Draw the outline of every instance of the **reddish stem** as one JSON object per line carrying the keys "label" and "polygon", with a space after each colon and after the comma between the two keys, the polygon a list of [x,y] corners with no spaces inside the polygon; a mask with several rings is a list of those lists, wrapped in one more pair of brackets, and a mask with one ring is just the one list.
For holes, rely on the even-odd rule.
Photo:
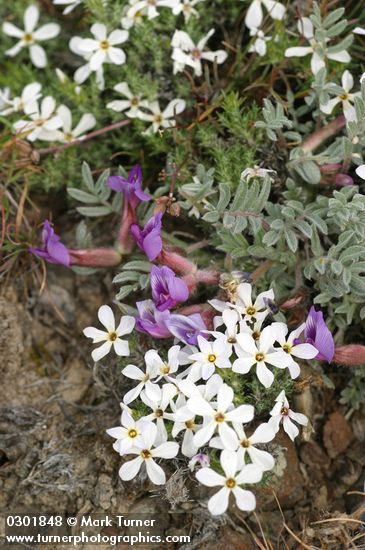
{"label": "reddish stem", "polygon": [[71,261],[71,265],[79,266],[92,267],[111,267],[116,266],[120,264],[122,259],[122,255],[117,251],[113,249],[99,248],[101,249],[93,249],[77,250],[69,249],[69,252]]}
{"label": "reddish stem", "polygon": [[346,124],[346,118],[342,115],[341,115],[319,130],[317,131],[309,137],[302,143],[301,148],[305,153],[311,153],[321,145],[328,139],[338,133]]}
{"label": "reddish stem", "polygon": [[335,348],[335,352],[333,360],[334,363],[340,364],[348,366],[361,366],[365,364],[365,346],[355,344],[347,345]]}
{"label": "reddish stem", "polygon": [[118,237],[118,247],[119,251],[123,254],[130,254],[135,246],[135,241],[133,237],[130,232],[130,228],[133,223],[137,223],[137,220],[134,208],[132,207],[124,196],[124,201],[123,208]]}

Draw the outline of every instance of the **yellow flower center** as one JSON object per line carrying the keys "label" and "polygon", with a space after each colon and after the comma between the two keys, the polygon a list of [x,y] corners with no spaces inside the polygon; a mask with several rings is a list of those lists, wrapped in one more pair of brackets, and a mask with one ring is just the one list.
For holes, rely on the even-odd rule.
{"label": "yellow flower center", "polygon": [[152,457],[151,452],[147,449],[143,449],[145,450],[142,450],[140,454],[143,459],[148,459]]}
{"label": "yellow flower center", "polygon": [[286,407],[283,407],[281,410],[281,415],[286,416],[288,415],[289,411],[290,410]]}
{"label": "yellow flower center", "polygon": [[64,139],[69,142],[73,141],[74,137],[73,137],[72,133],[69,132],[64,134]]}
{"label": "yellow flower center", "polygon": [[283,351],[289,354],[290,354],[292,350],[292,346],[288,345],[290,344],[286,344],[282,346]]}
{"label": "yellow flower center", "polygon": [[258,341],[260,337],[261,334],[260,331],[254,331],[252,334],[253,339],[256,341]]}
{"label": "yellow flower center", "polygon": [[33,37],[31,33],[25,33],[23,37],[24,42],[28,44],[32,43],[33,41]]}
{"label": "yellow flower center", "polygon": [[155,415],[158,419],[159,418],[163,417],[164,411],[162,409],[159,409],[155,410]]}
{"label": "yellow flower center", "polygon": [[240,446],[244,448],[246,448],[250,447],[250,441],[247,439],[245,439],[240,441]]}
{"label": "yellow flower center", "polygon": [[166,365],[160,369],[161,374],[165,375],[169,373],[170,371],[170,366],[168,365]]}
{"label": "yellow flower center", "polygon": [[134,429],[130,429],[128,433],[128,436],[133,439],[133,438],[137,437],[137,431]]}
{"label": "yellow flower center", "polygon": [[201,57],[201,51],[198,49],[193,49],[191,52],[193,58],[196,59],[200,59]]}
{"label": "yellow flower center", "polygon": [[348,100],[349,96],[346,92],[345,94],[341,95],[340,98],[342,101]]}
{"label": "yellow flower center", "polygon": [[231,478],[230,478],[226,480],[225,484],[228,489],[232,489],[236,486],[236,482],[235,479]]}
{"label": "yellow flower center", "polygon": [[229,337],[227,341],[229,342],[227,343],[233,344],[237,342],[236,338],[234,337]]}
{"label": "yellow flower center", "polygon": [[110,331],[112,332],[109,332],[108,336],[108,340],[112,342],[114,342],[118,337],[117,333],[114,331]]}
{"label": "yellow flower center", "polygon": [[260,362],[264,360],[265,356],[264,353],[260,352],[258,352],[255,356],[255,358],[256,362]]}
{"label": "yellow flower center", "polygon": [[131,102],[131,105],[134,106],[138,106],[139,104],[139,98],[137,97],[133,97],[130,102]]}
{"label": "yellow flower center", "polygon": [[218,423],[223,423],[225,420],[225,415],[222,413],[218,412],[215,416],[215,421]]}
{"label": "yellow flower center", "polygon": [[100,48],[104,50],[107,50],[109,47],[109,42],[106,40],[104,40],[100,42]]}
{"label": "yellow flower center", "polygon": [[251,316],[255,315],[257,311],[255,307],[251,306],[249,306],[246,310],[246,314],[250,316]]}
{"label": "yellow flower center", "polygon": [[210,363],[214,363],[215,362],[217,358],[215,354],[209,354],[208,356],[208,360]]}
{"label": "yellow flower center", "polygon": [[154,123],[155,122],[159,124],[163,121],[162,115],[155,115],[154,119]]}
{"label": "yellow flower center", "polygon": [[185,425],[187,429],[192,430],[195,425],[193,420],[189,420],[185,422]]}

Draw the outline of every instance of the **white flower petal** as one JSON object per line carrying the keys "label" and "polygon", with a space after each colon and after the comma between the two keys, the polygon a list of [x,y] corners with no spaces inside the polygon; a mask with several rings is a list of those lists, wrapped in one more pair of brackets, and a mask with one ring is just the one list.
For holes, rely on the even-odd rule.
{"label": "white flower petal", "polygon": [[132,479],[137,475],[139,471],[143,461],[141,457],[137,456],[136,458],[123,464],[119,470],[119,474],[120,478],[124,481],[128,481]]}
{"label": "white flower petal", "polygon": [[110,351],[112,344],[109,340],[101,346],[93,350],[91,354],[94,361],[95,362],[99,361],[101,359],[110,352]]}
{"label": "white flower petal", "polygon": [[34,30],[33,36],[35,40],[46,40],[51,39],[55,37],[59,34],[60,30],[60,26],[58,24],[54,23],[50,23],[40,27],[40,28],[35,31]]}
{"label": "white flower petal", "polygon": [[30,5],[26,10],[24,14],[24,25],[26,33],[32,33],[38,22],[39,18],[39,12],[38,8],[34,5]]}
{"label": "white flower petal", "polygon": [[30,57],[32,62],[34,66],[38,68],[42,68],[46,67],[47,63],[47,58],[46,54],[44,50],[40,45],[36,44],[32,44],[29,49]]}
{"label": "white flower petal", "polygon": [[230,491],[226,487],[222,487],[218,492],[209,499],[208,504],[208,509],[212,515],[219,515],[223,513],[227,510],[229,501],[229,497]]}
{"label": "white flower petal", "polygon": [[256,500],[255,496],[251,491],[245,490],[240,487],[236,486],[232,491],[235,497],[236,501],[237,507],[243,511],[251,511],[255,509],[256,505]]}
{"label": "white flower petal", "polygon": [[113,312],[109,305],[103,305],[99,308],[98,312],[98,316],[99,320],[101,323],[108,331],[113,332],[115,331],[115,320]]}
{"label": "white flower petal", "polygon": [[145,460],[146,468],[148,476],[153,483],[157,485],[162,485],[166,483],[166,476],[163,470],[152,458]]}

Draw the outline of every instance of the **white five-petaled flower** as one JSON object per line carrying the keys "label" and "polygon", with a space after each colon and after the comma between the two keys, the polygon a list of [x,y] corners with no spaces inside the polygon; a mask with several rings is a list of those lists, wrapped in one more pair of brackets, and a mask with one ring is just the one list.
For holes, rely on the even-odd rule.
{"label": "white five-petaled flower", "polygon": [[63,9],[63,14],[66,15],[73,11],[76,7],[82,4],[83,0],[53,0],[54,5],[59,5],[66,6],[64,10]]}
{"label": "white five-petaled flower", "polygon": [[[276,434],[275,430],[268,423],[264,423],[258,426],[251,436],[248,438],[242,424],[238,423],[234,423],[233,425],[238,437],[238,442],[239,446],[237,451],[238,467],[241,468],[247,464],[245,458],[247,453],[252,463],[253,463],[263,471],[271,470],[275,465],[275,461],[272,455],[266,451],[256,448],[256,445],[269,442],[273,440]],[[224,445],[218,436],[210,441],[210,446],[214,448],[224,449]]]}
{"label": "white five-petaled flower", "polygon": [[221,475],[210,468],[202,468],[196,472],[196,476],[199,482],[209,487],[222,486],[222,488],[208,500],[208,508],[212,515],[219,515],[223,513],[227,510],[229,503],[229,497],[231,493],[234,495],[237,507],[243,511],[253,511],[256,505],[256,500],[254,494],[250,491],[242,489],[239,485],[249,483],[256,483],[262,480],[262,470],[256,466],[252,464],[244,466],[237,475],[238,465],[237,454],[226,449],[222,451],[220,458],[221,465],[225,475]]}
{"label": "white five-petaled flower", "polygon": [[311,67],[313,74],[317,74],[319,70],[325,67],[325,58],[340,62],[346,63],[350,62],[351,58],[347,51],[343,50],[339,52],[336,51],[332,52],[330,48],[323,48],[316,40],[314,36],[314,28],[310,18],[304,17],[298,20],[298,29],[301,35],[303,35],[309,42],[311,46],[299,47],[294,47],[288,48],[285,52],[285,57],[301,57],[312,54]]}
{"label": "white five-petaled flower", "polygon": [[193,369],[197,370],[200,369],[199,372],[200,377],[206,380],[211,377],[214,372],[216,367],[223,368],[231,368],[231,363],[229,359],[231,352],[231,346],[226,342],[224,338],[218,338],[213,342],[209,342],[203,337],[199,335],[197,338],[200,351],[191,355],[190,359],[196,362]]}
{"label": "white five-petaled flower", "polygon": [[198,447],[194,443],[194,435],[199,427],[195,422],[195,416],[191,411],[189,417],[183,422],[175,420],[172,431],[172,435],[175,439],[178,434],[184,431],[184,435],[181,447],[181,450],[184,456],[193,457],[198,452]]}
{"label": "white five-petaled flower", "polygon": [[24,30],[20,29],[10,22],[3,22],[3,32],[12,37],[20,39],[18,43],[13,47],[5,52],[6,55],[13,57],[17,55],[23,47],[29,47],[30,58],[33,64],[38,68],[44,68],[47,64],[47,57],[44,50],[37,42],[51,39],[56,37],[60,31],[60,26],[55,23],[48,23],[35,30],[39,19],[39,9],[34,5],[30,5],[24,13]]}
{"label": "white five-petaled flower", "polygon": [[148,108],[152,114],[141,112],[138,117],[142,120],[153,123],[151,125],[144,133],[146,135],[158,132],[160,128],[164,129],[174,127],[176,124],[174,117],[184,111],[186,104],[183,99],[173,99],[162,112],[158,101],[154,101],[149,104]]}
{"label": "white five-petaled flower", "polygon": [[60,117],[62,121],[62,130],[58,132],[58,141],[65,143],[83,139],[86,136],[82,135],[87,132],[95,126],[96,122],[95,117],[90,113],[85,113],[81,118],[78,124],[72,130],[72,114],[69,108],[64,105],[62,105],[57,108],[57,113]]}
{"label": "white five-petaled flower", "polygon": [[115,328],[115,319],[112,309],[106,305],[102,305],[98,311],[98,316],[100,323],[106,328],[106,332],[93,327],[88,327],[83,330],[85,336],[93,339],[93,343],[106,342],[99,347],[93,350],[92,355],[93,360],[97,362],[110,352],[110,351],[113,346],[115,353],[119,356],[129,356],[130,353],[128,341],[120,339],[120,337],[131,333],[135,324],[135,319],[131,316],[122,316],[119,324],[117,328]]}
{"label": "white five-petaled flower", "polygon": [[89,61],[92,56],[92,52],[86,53],[81,47],[84,39],[78,36],[75,36],[70,39],[69,46],[70,50],[77,55],[83,57],[86,62],[85,64],[80,66],[74,73],[74,79],[77,84],[82,84],[90,76],[92,72],[95,72],[96,78],[96,82],[100,90],[103,90],[105,85],[103,70],[103,64],[95,71],[91,69]]}
{"label": "white five-petaled flower", "polygon": [[256,365],[256,374],[260,382],[267,388],[273,384],[274,380],[274,375],[268,368],[266,364],[272,365],[278,368],[287,368],[292,362],[291,356],[281,350],[275,349],[273,345],[276,339],[276,335],[271,326],[267,326],[261,332],[257,341],[253,336],[246,333],[241,333],[237,335],[237,341],[242,351],[238,353],[238,357],[233,364],[232,371],[244,374],[248,373],[251,369],[253,365]]}
{"label": "white five-petaled flower", "polygon": [[146,372],[144,372],[138,367],[134,365],[128,365],[123,369],[122,374],[131,379],[139,381],[139,384],[126,393],[123,400],[124,404],[128,404],[135,400],[140,394],[143,389],[145,389],[147,395],[153,400],[158,399],[161,391],[157,385],[151,381],[156,379],[158,375],[157,367],[155,361],[151,361],[149,352],[146,352],[145,356]]}
{"label": "white five-petaled flower", "polygon": [[238,422],[246,423],[253,419],[254,409],[252,405],[241,405],[236,408],[233,408],[234,391],[227,384],[223,384],[218,390],[216,408],[209,402],[201,396],[192,396],[187,402],[187,406],[190,411],[203,417],[204,421],[203,425],[199,431],[194,435],[194,443],[199,449],[211,439],[216,428],[225,448],[232,450],[237,449],[237,436],[234,430],[227,423]]}
{"label": "white five-petaled flower", "polygon": [[256,53],[260,56],[265,56],[267,49],[266,42],[271,40],[271,36],[266,36],[262,30],[254,28],[250,28],[250,36],[255,38],[254,42],[250,46],[248,51],[251,53]]}
{"label": "white five-petaled flower", "polygon": [[274,299],[274,294],[273,289],[260,293],[257,297],[254,303],[252,303],[252,287],[250,283],[240,283],[237,288],[237,294],[236,303],[234,304],[227,303],[227,305],[236,309],[242,316],[244,321],[262,320],[266,317],[269,311],[268,308],[268,301]]}
{"label": "white five-petaled flower", "polygon": [[144,390],[141,394],[141,399],[148,407],[152,409],[152,413],[143,417],[144,420],[151,421],[156,421],[157,429],[157,435],[155,441],[156,445],[167,441],[168,437],[165,425],[165,420],[173,420],[174,416],[173,412],[167,412],[166,409],[170,406],[170,402],[177,392],[176,386],[170,382],[162,386],[162,390],[156,383],[155,387],[159,392],[151,399]]}
{"label": "white five-petaled flower", "polygon": [[286,11],[284,5],[279,2],[275,0],[253,0],[246,14],[245,20],[245,24],[248,28],[252,28],[256,29],[260,27],[262,23],[263,19],[263,14],[262,5],[264,5],[269,14],[272,19],[281,20],[283,19]]}
{"label": "white five-petaled flower", "polygon": [[292,411],[289,406],[284,390],[282,390],[275,400],[277,402],[270,413],[271,417],[268,423],[277,433],[279,430],[281,421],[283,421],[283,428],[293,442],[295,438],[299,434],[299,430],[293,422],[293,420],[299,424],[305,426],[308,424],[308,418],[303,414]]}
{"label": "white five-petaled flower", "polygon": [[126,115],[131,118],[138,118],[140,113],[140,108],[149,108],[149,101],[141,99],[140,95],[136,95],[132,93],[127,83],[123,82],[118,84],[113,87],[114,90],[127,98],[122,100],[115,100],[107,104],[106,107],[115,111],[118,112],[126,111]]}
{"label": "white five-petaled flower", "polygon": [[182,71],[186,65],[192,67],[196,76],[202,76],[202,61],[204,60],[213,62],[220,64],[226,60],[227,56],[227,52],[223,50],[218,50],[213,52],[209,51],[203,51],[208,40],[215,33],[214,29],[211,29],[206,35],[195,44],[187,33],[183,31],[176,30],[173,36],[171,44],[173,48],[172,58],[174,61],[174,74]]}
{"label": "white five-petaled flower", "polygon": [[12,99],[4,96],[4,106],[9,106],[5,109],[0,112],[1,116],[6,116],[15,112],[20,112],[24,111],[27,107],[37,101],[41,96],[41,84],[37,82],[33,82],[25,86],[22,92],[20,97],[15,97]]}
{"label": "white five-petaled flower", "polygon": [[127,410],[123,410],[121,417],[121,426],[111,428],[106,430],[107,434],[116,439],[112,447],[121,455],[127,454],[129,450],[138,443],[142,443],[142,437],[145,430],[149,429],[151,423],[141,420],[135,421]]}
{"label": "white five-petaled flower", "polygon": [[79,48],[85,55],[90,55],[89,62],[90,69],[93,71],[97,71],[105,63],[109,63],[117,65],[121,65],[125,62],[126,58],[124,51],[116,46],[125,42],[128,38],[128,31],[117,29],[113,31],[108,35],[106,25],[99,23],[94,23],[89,31],[94,35],[95,39],[87,38],[82,40],[79,44]]}
{"label": "white five-petaled flower", "polygon": [[350,93],[351,89],[353,88],[354,82],[353,78],[351,74],[347,69],[343,72],[341,80],[342,84],[342,90],[340,94],[330,100],[325,104],[320,105],[320,110],[326,114],[331,114],[334,108],[337,104],[342,103],[343,114],[348,121],[356,121],[356,112],[354,107],[352,104],[354,101],[354,97],[361,97],[361,92]]}
{"label": "white five-petaled flower", "polygon": [[156,350],[151,350],[147,351],[146,356],[146,362],[150,362],[154,364],[157,370],[159,378],[156,380],[159,381],[163,378],[169,381],[172,381],[171,375],[176,373],[178,369],[179,365],[180,346],[175,345],[168,349],[168,356],[167,361],[164,361]]}
{"label": "white five-petaled flower", "polygon": [[130,2],[131,6],[128,10],[126,14],[126,18],[130,20],[134,19],[136,14],[146,15],[148,19],[153,19],[159,15],[158,9],[161,7],[166,7],[173,8],[176,3],[176,0],[138,0],[136,1]]}
{"label": "white five-petaled flower", "polygon": [[199,12],[195,9],[194,5],[195,6],[203,0],[177,0],[177,2],[172,9],[172,11],[174,15],[178,15],[182,12],[186,21],[188,21],[192,14],[193,16],[199,17]]}
{"label": "white five-petaled flower", "polygon": [[138,473],[143,463],[145,463],[148,477],[155,485],[163,485],[166,481],[166,477],[162,468],[155,462],[154,458],[162,458],[169,459],[173,458],[177,455],[179,448],[178,444],[174,442],[165,442],[158,446],[153,448],[157,433],[157,427],[152,422],[148,429],[143,432],[143,437],[142,441],[137,443],[136,446],[130,449],[129,453],[138,455],[136,458],[123,464],[119,470],[119,474],[122,480],[127,481],[133,479]]}
{"label": "white five-petaled flower", "polygon": [[288,332],[288,328],[286,324],[281,322],[276,322],[271,325],[271,327],[275,332],[275,336],[276,340],[280,345],[283,351],[289,355],[292,359],[292,363],[288,367],[292,380],[298,377],[300,373],[300,365],[294,360],[294,356],[301,359],[312,359],[318,355],[318,351],[312,344],[306,343],[296,343],[295,341],[303,333],[305,326],[305,322],[287,336]]}
{"label": "white five-petaled flower", "polygon": [[29,120],[20,120],[14,123],[13,127],[17,133],[26,133],[26,138],[30,141],[34,141],[38,139],[49,141],[53,141],[57,139],[57,129],[61,127],[62,121],[55,111],[56,107],[56,102],[50,95],[44,98],[39,106],[38,102],[32,102],[27,104],[24,109],[24,113],[29,117]]}
{"label": "white five-petaled flower", "polygon": [[225,325],[226,329],[224,333],[215,330],[210,332],[216,339],[222,339],[225,343],[230,349],[232,354],[232,348],[236,349],[237,343],[237,335],[239,331],[239,326],[240,316],[238,311],[232,309],[226,308],[222,313],[222,317],[214,317],[214,325],[216,329],[223,324]]}

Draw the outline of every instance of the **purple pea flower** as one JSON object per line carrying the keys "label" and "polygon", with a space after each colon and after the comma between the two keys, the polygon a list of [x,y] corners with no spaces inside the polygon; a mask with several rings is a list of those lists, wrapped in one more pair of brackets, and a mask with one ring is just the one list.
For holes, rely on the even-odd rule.
{"label": "purple pea flower", "polygon": [[167,322],[170,318],[170,314],[169,310],[163,311],[159,311],[152,300],[147,300],[136,303],[139,315],[139,316],[136,320],[136,329],[157,339],[165,338],[173,336],[167,326]]}
{"label": "purple pea flower", "polygon": [[166,324],[171,333],[177,338],[186,344],[193,345],[197,345],[198,341],[196,337],[200,336],[207,337],[206,331],[208,330],[199,312],[188,316],[178,314],[172,314]]}
{"label": "purple pea flower", "polygon": [[162,240],[161,236],[162,222],[162,213],[159,213],[151,217],[142,230],[136,223],[131,224],[130,231],[135,239],[139,248],[145,253],[149,261],[154,261],[160,253],[162,249]]}
{"label": "purple pea flower", "polygon": [[70,255],[68,249],[60,241],[60,236],[56,235],[48,220],[45,220],[43,225],[42,236],[43,248],[38,248],[30,247],[27,251],[45,260],[50,263],[55,264],[63,265],[66,267],[70,267]]}
{"label": "purple pea flower", "polygon": [[153,265],[151,271],[151,282],[152,296],[158,310],[163,311],[174,307],[179,303],[186,301],[189,296],[188,288],[184,281],[176,276],[174,272],[169,268],[165,266],[160,268]]}
{"label": "purple pea flower", "polygon": [[123,193],[126,200],[133,208],[136,208],[140,202],[147,202],[152,198],[142,190],[142,172],[140,167],[137,163],[131,170],[128,175],[127,179],[121,176],[110,176],[108,179],[107,184],[112,190]]}
{"label": "purple pea flower", "polygon": [[305,323],[304,334],[305,342],[313,345],[319,352],[315,359],[318,360],[326,360],[331,363],[334,355],[334,341],[332,335],[323,318],[323,312],[314,310],[316,309],[312,305]]}

